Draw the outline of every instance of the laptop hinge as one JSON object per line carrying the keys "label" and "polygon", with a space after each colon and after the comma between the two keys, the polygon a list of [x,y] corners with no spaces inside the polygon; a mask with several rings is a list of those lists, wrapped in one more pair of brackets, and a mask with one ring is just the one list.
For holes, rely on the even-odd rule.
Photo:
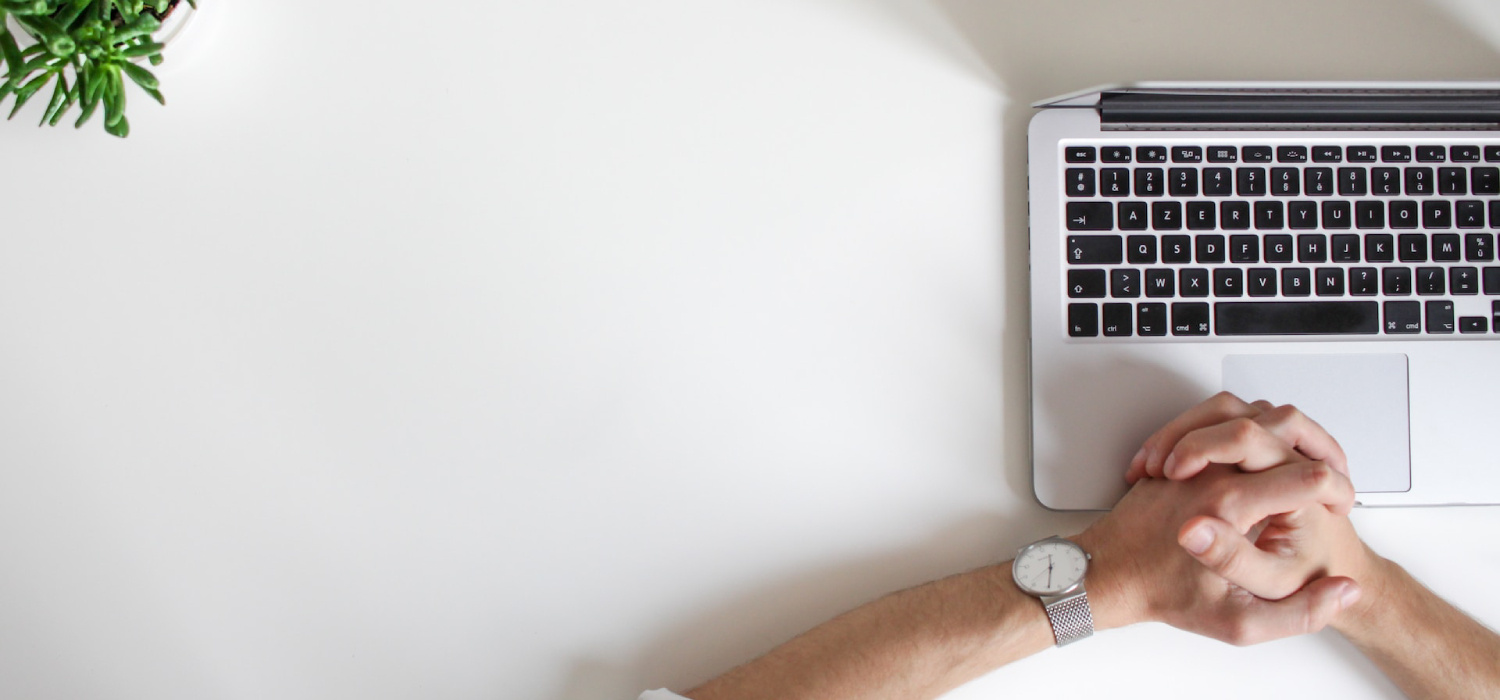
{"label": "laptop hinge", "polygon": [[1098,105],[1103,129],[1209,129],[1400,129],[1405,130],[1500,129],[1500,91],[1484,90],[1427,91],[1251,90],[1115,90],[1101,92]]}

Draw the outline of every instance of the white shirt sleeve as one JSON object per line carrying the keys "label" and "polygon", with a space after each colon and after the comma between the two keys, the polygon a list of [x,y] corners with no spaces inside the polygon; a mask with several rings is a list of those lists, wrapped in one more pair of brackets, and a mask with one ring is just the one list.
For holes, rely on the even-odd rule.
{"label": "white shirt sleeve", "polygon": [[645,692],[640,696],[639,700],[687,700],[683,697],[665,689],[659,689],[655,690],[649,690]]}

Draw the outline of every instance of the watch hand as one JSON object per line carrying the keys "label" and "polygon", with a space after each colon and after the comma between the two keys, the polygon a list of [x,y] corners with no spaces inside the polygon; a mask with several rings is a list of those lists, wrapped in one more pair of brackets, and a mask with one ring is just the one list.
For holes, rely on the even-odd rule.
{"label": "watch hand", "polygon": [[1048,569],[1048,587],[1050,588],[1052,584],[1051,583],[1052,574],[1053,566],[1052,558],[1049,554],[1048,560],[1049,564]]}

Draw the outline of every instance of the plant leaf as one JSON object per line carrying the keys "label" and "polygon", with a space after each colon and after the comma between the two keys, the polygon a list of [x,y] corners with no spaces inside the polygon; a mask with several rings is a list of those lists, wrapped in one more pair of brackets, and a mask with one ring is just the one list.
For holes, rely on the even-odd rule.
{"label": "plant leaf", "polygon": [[59,73],[54,87],[54,91],[47,108],[44,112],[41,119],[38,124],[39,127],[44,125],[51,121],[53,114],[59,109],[63,102],[68,91],[68,85],[65,76]]}
{"label": "plant leaf", "polygon": [[165,46],[164,44],[152,42],[148,42],[123,49],[120,53],[121,56],[132,58],[151,55],[160,53]]}
{"label": "plant leaf", "polygon": [[159,89],[160,85],[158,79],[149,71],[131,62],[127,61],[119,64],[124,73],[134,82],[141,87],[147,90],[154,90]]}
{"label": "plant leaf", "polygon": [[127,119],[122,114],[118,120],[112,124],[106,124],[105,128],[106,132],[117,137],[122,138],[128,137],[129,133],[129,124]]}
{"label": "plant leaf", "polygon": [[12,119],[37,91],[44,85],[46,80],[50,78],[53,74],[49,73],[38,77],[20,88],[16,89],[16,102],[7,119]]}
{"label": "plant leaf", "polygon": [[54,114],[47,124],[54,127],[59,123],[61,118],[76,102],[81,94],[81,81],[76,80],[66,97],[64,102]]}
{"label": "plant leaf", "polygon": [[118,45],[132,39],[153,34],[160,29],[161,23],[150,15],[142,15],[134,21],[117,31],[113,38],[113,44]]}
{"label": "plant leaf", "polygon": [[20,80],[20,72],[24,62],[19,49],[13,37],[9,31],[0,31],[0,54],[3,54],[5,61],[9,68],[9,75],[12,80]]}

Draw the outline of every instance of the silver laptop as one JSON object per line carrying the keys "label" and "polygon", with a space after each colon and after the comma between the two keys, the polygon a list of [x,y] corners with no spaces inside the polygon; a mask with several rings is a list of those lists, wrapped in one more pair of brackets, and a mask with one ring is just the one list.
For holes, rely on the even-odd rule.
{"label": "silver laptop", "polygon": [[1032,447],[1035,495],[1049,509],[1108,509],[1123,495],[1126,464],[1148,435],[1170,418],[1218,390],[1299,406],[1344,445],[1361,505],[1390,506],[1500,503],[1500,266],[1494,249],[1500,224],[1500,85],[1170,85],[1098,89],[1040,103],[1029,129]]}

